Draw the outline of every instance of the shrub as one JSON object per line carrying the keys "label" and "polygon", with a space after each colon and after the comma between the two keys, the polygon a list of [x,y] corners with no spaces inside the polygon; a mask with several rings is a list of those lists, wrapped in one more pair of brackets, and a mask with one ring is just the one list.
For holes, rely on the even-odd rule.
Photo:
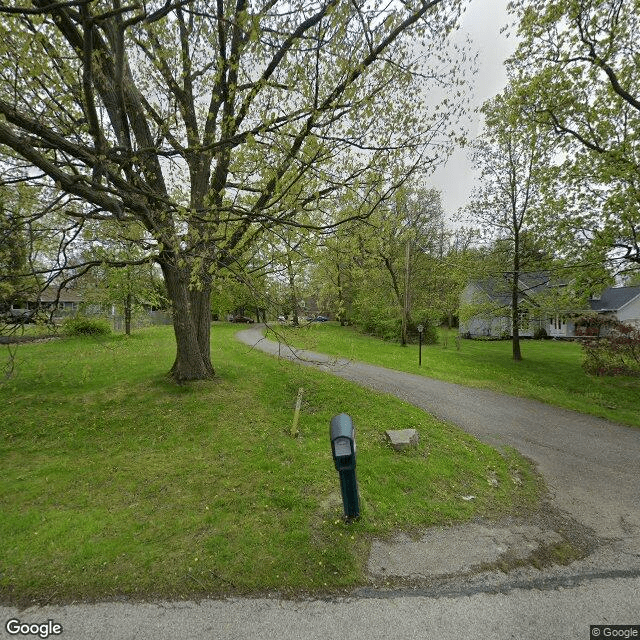
{"label": "shrub", "polygon": [[535,329],[533,336],[534,339],[539,340],[545,339],[548,337],[548,333],[544,327],[540,326]]}
{"label": "shrub", "polygon": [[422,338],[423,344],[429,345],[433,345],[438,343],[438,332],[436,327],[434,323],[429,319],[425,319],[421,324],[424,326]]}
{"label": "shrub", "polygon": [[111,333],[111,327],[108,321],[100,318],[92,318],[80,316],[72,317],[66,319],[63,325],[63,333],[69,336],[96,336],[107,335]]}
{"label": "shrub", "polygon": [[593,375],[621,375],[640,376],[640,329],[620,322],[611,318],[601,317],[599,318],[590,318],[583,324],[593,330],[597,329],[599,335],[590,335],[581,340],[584,356],[583,367],[586,372]]}

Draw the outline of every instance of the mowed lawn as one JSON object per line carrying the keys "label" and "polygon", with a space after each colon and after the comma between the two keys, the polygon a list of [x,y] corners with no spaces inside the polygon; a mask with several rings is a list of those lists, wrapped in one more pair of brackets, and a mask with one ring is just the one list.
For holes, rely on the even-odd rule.
{"label": "mowed lawn", "polygon": [[403,346],[360,334],[351,327],[341,327],[336,322],[309,324],[296,329],[284,326],[273,326],[276,335],[294,346],[343,357],[469,386],[484,388],[508,394],[536,399],[554,405],[601,417],[632,426],[640,426],[640,378],[624,377],[599,377],[587,375],[581,367],[582,358],[581,347],[577,342],[548,340],[521,340],[523,361],[513,362],[511,341],[482,341],[458,339],[454,331],[441,331],[438,345],[422,345],[422,365],[419,366],[419,345]]}
{"label": "mowed lawn", "polygon": [[[17,346],[14,375],[0,383],[0,541],[0,601],[22,603],[129,597],[181,598],[202,595],[334,592],[366,583],[365,567],[371,539],[401,530],[413,532],[427,526],[520,511],[534,507],[542,489],[529,464],[513,451],[498,451],[408,405],[325,374],[266,356],[235,341],[236,325],[219,324],[212,328],[212,352],[217,379],[178,387],[165,377],[175,355],[172,331],[167,327],[149,328],[130,337],[72,338]],[[353,417],[357,431],[361,519],[349,525],[343,521],[338,477],[330,455],[329,428],[331,416],[344,411]],[[384,430],[390,428],[417,428],[422,438],[418,450],[397,454],[385,443]],[[304,388],[298,438],[289,435],[299,388]]]}

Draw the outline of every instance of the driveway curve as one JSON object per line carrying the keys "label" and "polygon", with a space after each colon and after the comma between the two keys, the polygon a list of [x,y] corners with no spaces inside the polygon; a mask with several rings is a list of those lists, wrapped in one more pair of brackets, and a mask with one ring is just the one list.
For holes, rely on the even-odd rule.
{"label": "driveway curve", "polygon": [[265,339],[261,325],[236,333],[238,339],[251,347],[352,381],[377,391],[391,394],[461,428],[493,446],[511,446],[533,461],[545,480],[553,506],[593,532],[599,541],[623,554],[622,567],[628,561],[640,569],[640,429],[628,427],[587,415],[550,406],[540,402],[473,388],[308,351],[296,349]]}

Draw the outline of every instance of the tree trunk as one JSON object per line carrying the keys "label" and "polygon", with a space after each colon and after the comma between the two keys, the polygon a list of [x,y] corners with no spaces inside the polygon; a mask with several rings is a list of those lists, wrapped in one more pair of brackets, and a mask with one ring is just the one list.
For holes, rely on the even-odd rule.
{"label": "tree trunk", "polygon": [[335,319],[339,320],[341,327],[346,325],[345,309],[343,291],[341,271],[341,267],[338,261],[337,270],[337,278],[338,300],[338,313]]}
{"label": "tree trunk", "polygon": [[128,293],[125,298],[124,303],[124,313],[125,329],[125,333],[128,337],[131,333],[131,329],[132,307],[132,294]]}
{"label": "tree trunk", "polygon": [[519,309],[519,289],[520,253],[520,235],[521,223],[515,214],[515,207],[514,205],[513,224],[514,235],[513,256],[513,260],[512,301],[512,356],[514,361],[522,361],[519,330],[520,328]]}
{"label": "tree trunk", "polygon": [[292,307],[292,311],[293,319],[292,317],[293,326],[299,326],[298,303],[295,285],[295,276],[291,259],[288,253],[287,255],[287,262],[289,282],[290,292],[290,302]]}
{"label": "tree trunk", "polygon": [[200,290],[190,291],[191,307],[191,311],[196,329],[197,340],[201,356],[208,371],[210,371],[210,377],[214,376],[214,370],[211,361],[210,350],[211,330],[211,288],[208,286]]}
{"label": "tree trunk", "polygon": [[402,310],[401,345],[406,346],[408,343],[408,329],[410,309],[410,293],[409,289],[410,281],[410,242],[408,239],[406,243],[405,260],[405,279],[404,296]]}
{"label": "tree trunk", "polygon": [[522,358],[520,346],[519,323],[519,295],[518,286],[519,272],[515,271],[513,274],[512,291],[512,353],[514,361],[521,361]]}
{"label": "tree trunk", "polygon": [[189,276],[187,271],[176,267],[167,260],[162,260],[161,266],[165,279],[168,296],[172,304],[173,326],[176,339],[176,357],[170,372],[171,376],[179,383],[196,380],[203,380],[215,377],[210,355],[210,323],[211,319],[210,302],[210,289],[199,291],[189,290]]}

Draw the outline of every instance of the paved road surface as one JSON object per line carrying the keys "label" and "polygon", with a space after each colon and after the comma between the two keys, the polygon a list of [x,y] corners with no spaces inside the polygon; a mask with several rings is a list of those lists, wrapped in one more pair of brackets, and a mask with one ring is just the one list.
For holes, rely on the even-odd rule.
{"label": "paved road surface", "polygon": [[[477,523],[464,527],[427,532],[423,541],[380,541],[372,552],[369,570],[388,570],[400,577],[406,569],[412,580],[405,589],[368,588],[341,599],[288,601],[277,597],[177,603],[100,603],[26,609],[0,607],[1,637],[26,637],[8,634],[3,625],[11,616],[32,624],[51,619],[63,625],[63,640],[92,638],[223,639],[382,639],[405,638],[450,640],[463,638],[509,639],[590,639],[589,625],[604,624],[638,625],[636,637],[640,638],[640,431],[534,402],[306,352],[291,353],[289,349],[263,339],[257,327],[237,334],[246,344],[395,395],[457,425],[492,445],[512,445],[536,463],[550,490],[549,503],[537,519],[526,522]],[[469,571],[464,558],[474,558],[479,548],[509,551],[509,541],[554,540],[556,535],[585,549],[585,557],[566,566],[551,567],[541,571],[525,565],[505,573],[495,569]]]}

